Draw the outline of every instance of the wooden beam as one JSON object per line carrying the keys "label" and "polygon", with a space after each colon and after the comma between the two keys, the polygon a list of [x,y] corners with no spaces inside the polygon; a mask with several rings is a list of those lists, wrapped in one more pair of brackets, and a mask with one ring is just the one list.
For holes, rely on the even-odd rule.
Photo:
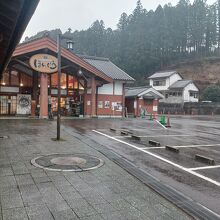
{"label": "wooden beam", "polygon": [[17,59],[16,57],[15,59],[12,59],[15,61],[25,67],[31,70],[33,70],[28,64],[22,61]]}

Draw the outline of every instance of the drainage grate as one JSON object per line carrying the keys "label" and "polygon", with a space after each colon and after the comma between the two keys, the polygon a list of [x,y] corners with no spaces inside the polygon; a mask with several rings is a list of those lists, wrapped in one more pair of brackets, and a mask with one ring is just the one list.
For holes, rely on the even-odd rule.
{"label": "drainage grate", "polygon": [[10,137],[6,136],[0,136],[0,139],[8,139]]}
{"label": "drainage grate", "polygon": [[101,167],[104,163],[104,161],[103,160],[96,157],[84,154],[51,154],[53,155],[48,155],[35,158],[31,160],[31,163],[35,166],[44,169],[52,171],[73,171],[77,172],[86,171],[94,169]]}

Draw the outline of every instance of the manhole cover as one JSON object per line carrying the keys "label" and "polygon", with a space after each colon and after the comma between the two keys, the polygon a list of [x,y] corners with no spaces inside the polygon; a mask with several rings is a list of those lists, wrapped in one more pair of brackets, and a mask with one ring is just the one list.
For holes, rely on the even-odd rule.
{"label": "manhole cover", "polygon": [[6,136],[0,136],[0,139],[8,139],[10,137]]}
{"label": "manhole cover", "polygon": [[64,154],[51,154],[53,155],[48,155],[35,158],[31,160],[31,162],[34,166],[48,170],[55,171],[73,171],[77,172],[90,170],[95,169],[102,166],[104,163],[104,161],[96,157],[84,154],[74,154],[70,155]]}

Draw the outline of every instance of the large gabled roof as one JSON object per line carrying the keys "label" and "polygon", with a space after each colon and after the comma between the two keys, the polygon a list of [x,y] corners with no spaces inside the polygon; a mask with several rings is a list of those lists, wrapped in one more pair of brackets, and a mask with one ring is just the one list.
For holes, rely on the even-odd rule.
{"label": "large gabled roof", "polygon": [[131,81],[135,81],[133,80],[135,79],[128,75],[128,74],[113,63],[107,58],[99,57],[87,56],[81,55],[77,55],[80,57],[88,63],[95,67],[96,68],[101,71],[109,77],[113,79],[114,80]]}
{"label": "large gabled roof", "polygon": [[[49,49],[51,51],[55,53],[57,53],[57,43],[53,40],[50,38],[46,36],[44,36],[44,37],[31,40],[32,41],[25,42],[19,45],[16,49],[13,54],[13,57],[15,57],[23,55],[37,51],[45,49]],[[101,78],[108,82],[113,82],[112,78],[107,75],[97,68],[84,60],[75,54],[63,47],[61,49],[61,56],[77,65],[82,68],[90,72],[96,76]]]}
{"label": "large gabled roof", "polygon": [[163,72],[157,72],[152,75],[149,77],[147,78],[149,79],[164,78],[170,77],[171,76],[175,74],[179,74],[180,75],[177,71],[165,71]]}
{"label": "large gabled roof", "polygon": [[189,84],[194,82],[191,80],[179,80],[177,81],[170,86],[169,89],[183,89]]}
{"label": "large gabled roof", "polygon": [[143,86],[141,87],[129,87],[125,88],[125,97],[128,98],[132,98],[144,96],[142,97],[147,98],[153,99],[152,98],[156,99],[160,99],[164,98],[164,96],[153,88],[154,87],[148,86]]}

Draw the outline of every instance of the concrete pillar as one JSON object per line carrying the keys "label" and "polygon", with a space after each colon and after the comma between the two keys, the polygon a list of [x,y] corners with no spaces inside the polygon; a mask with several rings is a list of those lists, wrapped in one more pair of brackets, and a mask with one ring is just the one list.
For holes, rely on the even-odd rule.
{"label": "concrete pillar", "polygon": [[96,102],[96,82],[95,77],[92,77],[91,82],[91,116],[94,117],[96,116],[96,107],[97,109]]}
{"label": "concrete pillar", "polygon": [[40,79],[40,118],[48,118],[48,74],[42,73],[41,72]]}

